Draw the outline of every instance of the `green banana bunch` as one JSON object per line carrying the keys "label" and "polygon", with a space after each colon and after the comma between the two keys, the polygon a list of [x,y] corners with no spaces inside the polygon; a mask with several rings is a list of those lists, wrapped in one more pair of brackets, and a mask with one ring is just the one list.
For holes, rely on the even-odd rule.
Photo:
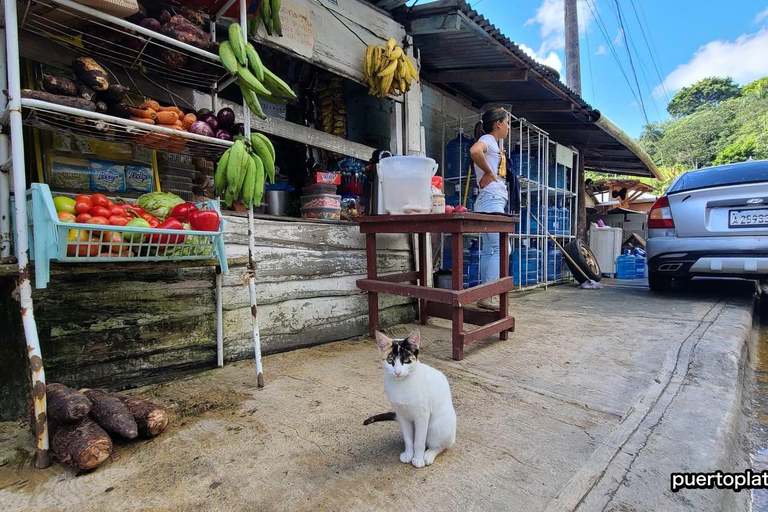
{"label": "green banana bunch", "polygon": [[369,87],[369,94],[377,97],[394,96],[402,95],[410,90],[412,80],[419,81],[418,72],[415,66],[394,38],[390,38],[385,47],[370,44],[367,48],[363,64],[364,75],[363,80]]}
{"label": "green banana bunch", "polygon": [[217,165],[214,178],[214,183],[217,196],[224,194],[224,199],[227,207],[231,207],[233,202],[241,199],[244,205],[249,209],[254,205],[259,206],[263,197],[267,177],[271,183],[275,183],[275,149],[271,142],[263,133],[252,133],[249,139],[245,137],[239,138],[222,156]]}
{"label": "green banana bunch", "polygon": [[[262,119],[266,118],[258,98],[265,98],[272,103],[283,103],[285,98],[297,99],[296,95],[288,84],[263,65],[260,57],[255,47],[244,39],[240,25],[233,23],[228,29],[230,40],[222,42],[219,47],[219,56],[225,69],[231,74],[237,76],[240,87],[246,104],[253,113]],[[259,12],[269,31],[274,21],[278,20],[276,26],[280,30],[279,16],[273,15],[271,10],[272,6],[278,8],[273,12],[279,12],[280,1],[264,0],[262,7]],[[265,19],[266,14],[271,17]]]}

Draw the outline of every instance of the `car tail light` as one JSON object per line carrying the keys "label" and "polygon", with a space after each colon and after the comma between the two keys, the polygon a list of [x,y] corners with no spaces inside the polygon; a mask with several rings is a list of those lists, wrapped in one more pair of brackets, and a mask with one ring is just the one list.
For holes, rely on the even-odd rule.
{"label": "car tail light", "polygon": [[667,196],[663,196],[658,198],[652,207],[649,213],[648,228],[651,229],[669,229],[675,227],[671,212],[669,201]]}

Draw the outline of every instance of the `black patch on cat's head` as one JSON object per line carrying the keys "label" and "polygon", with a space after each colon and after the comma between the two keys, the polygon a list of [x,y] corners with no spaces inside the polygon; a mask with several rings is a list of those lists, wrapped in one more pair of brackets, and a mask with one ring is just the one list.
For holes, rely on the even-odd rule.
{"label": "black patch on cat's head", "polygon": [[390,352],[387,354],[386,359],[390,365],[394,365],[395,361],[399,359],[402,364],[409,364],[418,360],[419,350],[418,346],[411,343],[410,337],[405,339],[393,339]]}

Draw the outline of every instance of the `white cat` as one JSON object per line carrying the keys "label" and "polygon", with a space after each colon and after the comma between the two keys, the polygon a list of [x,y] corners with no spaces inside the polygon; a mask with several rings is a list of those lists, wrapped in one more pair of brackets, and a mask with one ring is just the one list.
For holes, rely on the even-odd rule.
{"label": "white cat", "polygon": [[420,339],[419,331],[414,331],[406,339],[391,339],[376,331],[376,338],[384,374],[384,387],[394,412],[377,415],[367,419],[364,425],[379,421],[395,420],[400,424],[406,449],[400,454],[400,461],[420,468],[432,464],[438,454],[454,445],[456,433],[456,416],[447,379],[440,371],[420,362],[418,358]]}

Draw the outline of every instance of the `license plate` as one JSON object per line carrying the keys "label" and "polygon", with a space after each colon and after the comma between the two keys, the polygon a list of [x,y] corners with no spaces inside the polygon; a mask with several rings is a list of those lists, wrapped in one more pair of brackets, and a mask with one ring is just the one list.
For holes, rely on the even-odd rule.
{"label": "license plate", "polygon": [[750,227],[768,227],[768,209],[754,209],[750,210],[729,210],[729,227],[733,228]]}

